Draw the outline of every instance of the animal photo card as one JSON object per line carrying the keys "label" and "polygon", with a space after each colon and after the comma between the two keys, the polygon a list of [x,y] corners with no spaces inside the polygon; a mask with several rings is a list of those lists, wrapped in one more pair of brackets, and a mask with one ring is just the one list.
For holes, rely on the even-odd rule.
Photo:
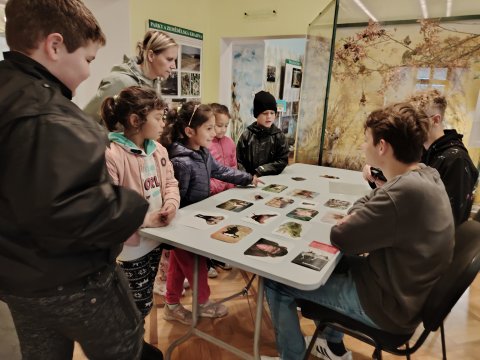
{"label": "animal photo card", "polygon": [[252,223],[259,225],[265,225],[279,218],[279,213],[271,211],[265,209],[261,209],[251,213],[242,219],[243,220],[247,222]]}
{"label": "animal photo card", "polygon": [[346,214],[340,212],[334,211],[328,211],[321,217],[320,221],[330,224],[335,224],[339,221],[343,219],[346,215]]}
{"label": "animal photo card", "polygon": [[293,245],[287,241],[271,238],[262,237],[246,250],[244,254],[248,256],[255,257],[256,259],[272,263],[282,262],[284,256],[288,254]]}
{"label": "animal photo card", "polygon": [[289,205],[294,203],[294,200],[290,198],[284,197],[275,197],[265,203],[265,205],[270,206],[276,208],[283,208]]}
{"label": "animal photo card", "polygon": [[335,247],[328,244],[323,243],[316,241],[312,241],[309,245],[308,251],[303,251],[292,260],[292,264],[293,263],[309,268],[316,271],[320,271],[328,262],[339,250]]}
{"label": "animal photo card", "polygon": [[271,184],[262,188],[262,190],[270,192],[279,193],[285,190],[288,186],[277,184]]}
{"label": "animal photo card", "polygon": [[300,207],[294,209],[285,215],[288,217],[303,221],[309,221],[319,213],[317,210],[308,208],[300,208]]}
{"label": "animal photo card", "polygon": [[253,204],[254,203],[243,200],[235,199],[230,199],[225,202],[218,205],[215,207],[222,209],[235,212],[240,212],[253,205]]}
{"label": "animal photo card", "polygon": [[210,229],[216,225],[220,224],[228,218],[226,215],[219,213],[201,210],[195,210],[182,213],[182,214],[179,218],[179,223],[186,226],[202,230]]}
{"label": "animal photo card", "polygon": [[308,228],[308,224],[295,221],[287,221],[282,223],[279,227],[275,229],[273,233],[279,235],[292,239],[297,240],[302,238],[306,232]]}
{"label": "animal photo card", "polygon": [[337,176],[336,176],[325,174],[323,174],[318,176],[328,179],[341,179]]}
{"label": "animal photo card", "polygon": [[324,205],[324,206],[332,208],[344,210],[348,209],[351,204],[349,201],[342,200],[336,199],[329,199]]}
{"label": "animal photo card", "polygon": [[264,193],[258,192],[253,192],[255,193],[250,193],[244,198],[246,198],[250,201],[257,202],[268,199],[270,197]]}
{"label": "animal photo card", "polygon": [[312,199],[316,197],[320,193],[312,191],[301,189],[294,189],[296,190],[292,190],[288,195],[305,199]]}
{"label": "animal photo card", "polygon": [[211,234],[211,238],[222,241],[230,243],[236,243],[241,240],[252,232],[252,229],[246,226],[242,225],[228,225],[223,227],[219,230]]}

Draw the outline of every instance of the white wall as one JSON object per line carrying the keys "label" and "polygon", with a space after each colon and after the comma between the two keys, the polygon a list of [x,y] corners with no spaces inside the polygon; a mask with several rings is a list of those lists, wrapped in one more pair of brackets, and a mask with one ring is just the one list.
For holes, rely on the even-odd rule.
{"label": "white wall", "polygon": [[79,86],[73,101],[82,108],[86,104],[95,93],[102,78],[106,76],[113,65],[121,63],[125,53],[129,56],[134,55],[131,53],[130,28],[131,28],[130,17],[129,0],[84,0],[85,4],[93,13],[99,22],[102,29],[106,36],[107,40],[106,46],[98,51],[97,56],[90,66],[91,74],[89,78]]}

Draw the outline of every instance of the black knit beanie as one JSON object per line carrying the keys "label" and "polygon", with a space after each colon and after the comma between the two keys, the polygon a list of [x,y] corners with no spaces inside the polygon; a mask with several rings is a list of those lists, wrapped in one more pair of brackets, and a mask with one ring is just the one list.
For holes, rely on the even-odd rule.
{"label": "black knit beanie", "polygon": [[276,101],[274,96],[268,92],[262,91],[258,91],[260,92],[256,93],[254,98],[253,105],[253,114],[255,118],[257,118],[259,114],[263,113],[264,111],[271,110],[275,112],[276,113],[277,112],[277,108]]}

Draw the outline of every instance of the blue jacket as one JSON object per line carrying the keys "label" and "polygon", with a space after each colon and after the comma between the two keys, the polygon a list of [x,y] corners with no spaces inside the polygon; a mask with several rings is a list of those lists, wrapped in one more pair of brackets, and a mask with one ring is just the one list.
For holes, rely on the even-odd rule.
{"label": "blue jacket", "polygon": [[169,148],[169,156],[174,168],[175,178],[178,180],[181,200],[180,208],[197,202],[203,200],[209,196],[210,192],[210,177],[238,185],[249,185],[252,181],[252,175],[236,169],[223,166],[216,162],[211,155],[208,149],[202,147],[197,151],[192,150],[175,141]]}

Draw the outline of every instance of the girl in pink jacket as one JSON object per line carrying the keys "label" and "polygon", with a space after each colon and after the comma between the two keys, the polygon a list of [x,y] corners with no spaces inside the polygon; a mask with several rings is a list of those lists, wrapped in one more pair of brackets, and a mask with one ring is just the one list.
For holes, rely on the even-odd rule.
{"label": "girl in pink jacket", "polygon": [[[166,149],[154,140],[159,138],[165,126],[164,117],[166,105],[158,96],[154,90],[145,87],[133,86],[124,89],[117,95],[105,99],[102,105],[101,112],[102,117],[110,131],[118,130],[117,125],[122,125],[124,132],[110,132],[109,137],[111,143],[106,152],[107,167],[114,184],[132,189],[143,195],[150,204],[143,226],[158,227],[168,225],[174,217],[180,201],[178,184]],[[153,302],[153,286],[162,250],[159,243],[142,237],[136,232],[125,243],[122,251],[117,260],[127,275],[134,300],[141,314],[145,317],[150,312]]]}
{"label": "girl in pink jacket", "polygon": [[[237,168],[236,146],[232,139],[225,135],[228,127],[229,121],[231,117],[228,108],[224,105],[213,103],[209,105],[211,107],[215,117],[215,131],[216,135],[213,140],[209,148],[209,150],[213,157],[218,163],[228,167]],[[234,184],[228,183],[212,178],[210,181],[211,196],[234,187]]]}

